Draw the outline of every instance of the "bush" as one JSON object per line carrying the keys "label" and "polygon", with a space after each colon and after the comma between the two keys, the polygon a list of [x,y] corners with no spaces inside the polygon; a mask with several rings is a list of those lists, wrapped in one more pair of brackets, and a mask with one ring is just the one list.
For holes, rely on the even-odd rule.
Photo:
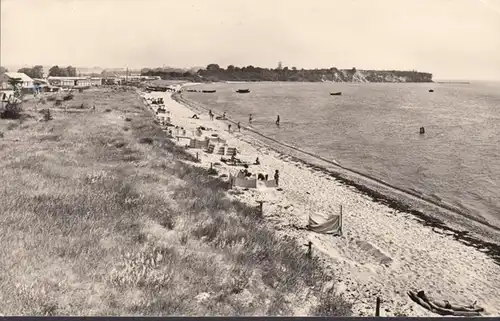
{"label": "bush", "polygon": [[153,144],[154,140],[153,139],[149,137],[144,137],[146,138],[142,138],[138,141],[142,144],[149,144],[149,145]]}
{"label": "bush", "polygon": [[1,117],[1,118],[6,119],[18,119],[21,117],[22,111],[22,104],[20,103],[7,103],[7,104],[4,111],[2,112]]}
{"label": "bush", "polygon": [[45,121],[49,121],[53,119],[51,113],[49,109],[43,109],[39,112],[43,115],[43,120]]}
{"label": "bush", "polygon": [[208,175],[217,176],[218,174],[217,170],[213,168],[209,168],[207,171],[207,173]]}

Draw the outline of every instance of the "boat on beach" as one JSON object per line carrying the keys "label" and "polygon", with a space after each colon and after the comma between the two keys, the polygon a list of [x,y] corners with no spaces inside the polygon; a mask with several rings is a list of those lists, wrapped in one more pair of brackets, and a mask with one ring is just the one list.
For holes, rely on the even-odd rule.
{"label": "boat on beach", "polygon": [[235,91],[238,93],[248,93],[251,91],[248,89],[239,89]]}
{"label": "boat on beach", "polygon": [[342,95],[342,92],[330,92],[330,95],[334,96],[338,96]]}

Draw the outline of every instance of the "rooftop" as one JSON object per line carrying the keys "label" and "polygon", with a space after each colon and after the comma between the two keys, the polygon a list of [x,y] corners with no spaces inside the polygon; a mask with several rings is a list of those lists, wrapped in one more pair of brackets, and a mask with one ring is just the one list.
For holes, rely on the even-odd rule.
{"label": "rooftop", "polygon": [[60,77],[50,76],[46,79],[51,80],[86,80],[90,78],[88,77]]}
{"label": "rooftop", "polygon": [[26,75],[27,74],[16,72],[6,72],[5,74],[8,78],[15,79],[20,79],[24,82],[34,81],[33,80],[33,79]]}

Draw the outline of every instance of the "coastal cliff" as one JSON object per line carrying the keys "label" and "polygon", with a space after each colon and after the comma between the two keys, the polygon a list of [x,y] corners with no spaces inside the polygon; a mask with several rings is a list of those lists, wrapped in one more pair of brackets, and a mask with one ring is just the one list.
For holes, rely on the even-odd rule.
{"label": "coastal cliff", "polygon": [[300,69],[284,67],[284,68],[271,69],[249,66],[241,68],[229,65],[226,69],[220,67],[216,64],[210,64],[206,68],[195,71],[189,71],[183,72],[167,70],[160,68],[142,70],[140,74],[150,76],[159,76],[165,79],[180,79],[201,82],[242,81],[274,81],[307,82],[324,82],[328,81],[335,82],[371,83],[376,82],[403,83],[418,82],[433,82],[431,73],[412,71],[382,70],[374,70],[340,69],[335,68],[323,69]]}

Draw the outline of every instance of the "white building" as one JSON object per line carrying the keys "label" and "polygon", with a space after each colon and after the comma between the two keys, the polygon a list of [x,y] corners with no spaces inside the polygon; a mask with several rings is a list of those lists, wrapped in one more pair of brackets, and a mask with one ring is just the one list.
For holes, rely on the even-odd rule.
{"label": "white building", "polygon": [[91,77],[90,80],[91,85],[94,86],[99,86],[103,85],[103,78],[101,77]]}
{"label": "white building", "polygon": [[82,87],[91,86],[91,81],[90,77],[55,77],[51,76],[47,78],[47,79],[50,85],[54,86],[65,87]]}
{"label": "white building", "polygon": [[12,89],[10,85],[9,84],[9,80],[13,79],[17,79],[21,81],[22,83],[22,89],[25,90],[32,90],[34,87],[34,83],[32,78],[23,73],[13,72],[6,72],[0,75],[0,88],[3,89]]}

